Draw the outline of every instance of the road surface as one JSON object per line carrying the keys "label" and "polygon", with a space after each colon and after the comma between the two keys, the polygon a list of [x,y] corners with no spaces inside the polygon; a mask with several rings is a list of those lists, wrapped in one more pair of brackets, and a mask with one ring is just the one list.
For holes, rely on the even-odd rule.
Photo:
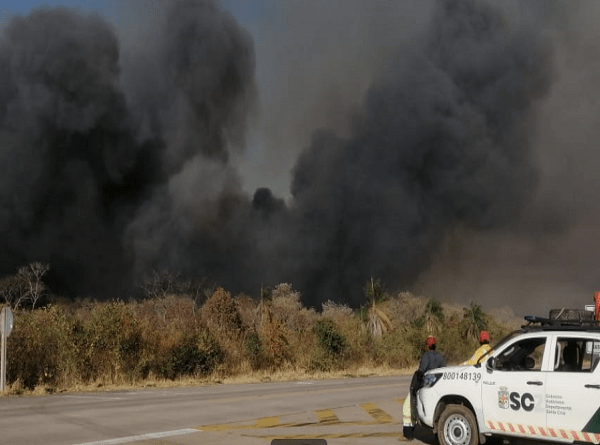
{"label": "road surface", "polygon": [[[338,445],[353,444],[388,444],[403,441],[401,419],[402,402],[407,391],[411,376],[399,376],[289,382],[280,382],[112,392],[86,393],[23,397],[5,397],[0,399],[0,445],[115,445],[123,443],[184,445],[203,444],[234,444],[261,445],[270,444],[273,439],[325,439],[328,444]],[[413,444],[435,444],[432,436],[419,433]]]}
{"label": "road surface", "polygon": [[[304,444],[325,445],[379,445],[405,442],[402,433],[402,404],[412,376],[396,376],[250,384],[233,384],[212,386],[111,392],[60,394],[46,396],[12,397],[0,398],[0,445],[117,445],[121,444],[184,445],[222,445],[229,444],[252,445],[270,445],[274,439],[299,440]],[[434,435],[427,430],[418,428],[412,444],[437,445]]]}

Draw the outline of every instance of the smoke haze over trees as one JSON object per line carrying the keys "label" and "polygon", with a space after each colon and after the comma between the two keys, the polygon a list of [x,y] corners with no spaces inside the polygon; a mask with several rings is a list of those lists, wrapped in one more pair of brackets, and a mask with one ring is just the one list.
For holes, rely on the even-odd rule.
{"label": "smoke haze over trees", "polygon": [[[328,300],[362,303],[364,283],[372,276],[397,289],[418,285],[423,274],[435,269],[436,257],[458,233],[501,233],[535,212],[540,183],[535,144],[542,101],[547,100],[557,80],[557,46],[547,29],[554,16],[532,21],[524,14],[517,19],[496,5],[465,0],[435,1],[424,6],[418,26],[396,41],[384,41],[386,50],[373,63],[373,71],[361,78],[360,97],[342,101],[346,113],[331,122],[316,121],[291,170],[290,196],[285,199],[267,183],[248,193],[240,167],[249,128],[253,127],[261,97],[256,81],[257,57],[253,38],[230,13],[211,0],[179,0],[161,3],[143,47],[120,41],[119,31],[99,16],[76,13],[67,9],[39,9],[24,17],[13,17],[1,32],[0,51],[0,271],[7,274],[32,261],[50,262],[55,289],[67,294],[110,298],[127,296],[153,270],[175,270],[187,277],[206,277],[233,292],[257,294],[261,286],[288,282],[301,292],[307,304],[317,306]],[[550,205],[543,221],[554,228],[569,224]],[[298,62],[293,75],[299,76],[303,65]],[[289,109],[296,107],[291,94]],[[378,39],[366,38],[375,47]]]}

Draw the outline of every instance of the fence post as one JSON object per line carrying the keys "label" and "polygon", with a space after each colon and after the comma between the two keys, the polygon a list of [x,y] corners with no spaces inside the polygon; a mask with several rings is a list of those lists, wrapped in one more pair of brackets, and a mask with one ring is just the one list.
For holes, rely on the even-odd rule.
{"label": "fence post", "polygon": [[6,376],[7,362],[6,358],[7,352],[7,338],[10,334],[12,330],[14,317],[10,307],[3,307],[0,313],[0,333],[1,337],[0,366],[0,394],[4,393],[6,385]]}
{"label": "fence post", "polygon": [[6,337],[5,332],[6,316],[6,312],[4,307],[0,314],[0,326],[1,340],[0,379],[0,393],[5,393],[6,371]]}

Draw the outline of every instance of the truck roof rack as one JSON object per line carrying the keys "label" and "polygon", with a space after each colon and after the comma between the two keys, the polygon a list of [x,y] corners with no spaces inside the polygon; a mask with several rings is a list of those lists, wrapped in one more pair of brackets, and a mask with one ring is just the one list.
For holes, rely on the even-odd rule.
{"label": "truck roof rack", "polygon": [[523,329],[530,330],[557,330],[594,331],[600,331],[600,326],[597,320],[585,318],[573,319],[575,318],[565,319],[556,319],[541,317],[533,315],[528,315],[523,318],[529,323],[521,326]]}

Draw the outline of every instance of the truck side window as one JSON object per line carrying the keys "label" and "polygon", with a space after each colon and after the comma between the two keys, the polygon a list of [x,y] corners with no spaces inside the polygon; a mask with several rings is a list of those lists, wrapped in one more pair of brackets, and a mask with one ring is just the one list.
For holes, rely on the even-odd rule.
{"label": "truck side window", "polygon": [[588,339],[585,343],[585,346],[583,352],[583,362],[582,369],[587,372],[587,366],[589,362],[589,371],[594,372],[598,366],[600,362],[600,341]]}
{"label": "truck side window", "polygon": [[507,348],[498,355],[497,365],[497,369],[508,371],[537,371],[541,370],[541,365],[546,341],[546,337],[536,338],[523,340],[512,345]]}
{"label": "truck side window", "polygon": [[583,357],[584,369],[585,371],[585,366],[589,359],[590,367],[590,372],[594,372],[598,366],[598,363],[600,363],[600,341],[588,340],[585,344],[585,349],[583,353]]}
{"label": "truck side window", "polygon": [[557,341],[557,350],[562,351],[562,355],[556,357],[555,363],[558,363],[554,371],[563,372],[593,372],[600,360],[600,342],[593,339],[566,337],[560,337]]}

